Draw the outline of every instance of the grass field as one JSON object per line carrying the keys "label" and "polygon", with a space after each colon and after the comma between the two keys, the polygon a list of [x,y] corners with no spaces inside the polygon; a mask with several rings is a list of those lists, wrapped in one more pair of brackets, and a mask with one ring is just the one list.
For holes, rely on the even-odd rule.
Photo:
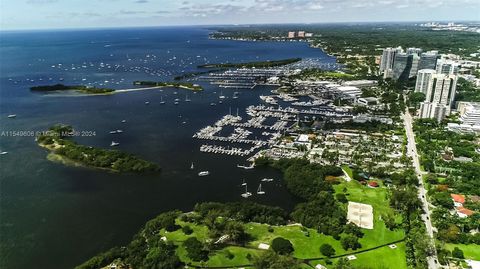
{"label": "grass field", "polygon": [[[189,237],[195,237],[204,242],[208,239],[208,231],[206,226],[183,222],[177,218],[177,224],[181,226],[189,225],[193,230],[192,235],[185,235],[181,229],[173,232],[166,232],[162,229],[161,234],[178,246],[177,253],[182,261],[196,265],[210,266],[238,266],[252,264],[247,255],[254,257],[260,255],[264,250],[257,249],[260,243],[270,244],[275,237],[283,237],[291,241],[295,249],[293,256],[300,259],[325,258],[319,251],[321,244],[330,244],[335,250],[337,255],[344,255],[352,252],[352,250],[346,251],[341,247],[340,241],[336,241],[333,237],[318,233],[315,229],[306,229],[296,225],[288,226],[270,226],[265,224],[253,223],[245,223],[245,231],[251,236],[251,240],[246,247],[230,246],[211,253],[208,262],[192,262],[187,256],[186,252],[181,243]],[[401,230],[389,231],[380,217],[382,212],[392,211],[388,205],[387,191],[383,186],[375,189],[369,188],[360,184],[356,180],[335,185],[335,192],[342,192],[346,186],[348,200],[372,205],[374,209],[374,230],[361,229],[365,235],[360,240],[363,249],[371,248],[404,238],[404,232]],[[358,259],[351,263],[367,265],[372,269],[379,268],[406,268],[405,251],[405,246],[403,242],[397,244],[398,249],[391,249],[387,246],[356,255]],[[309,263],[314,266],[319,263],[325,265],[323,260]],[[229,258],[229,253],[234,254],[233,258]],[[272,232],[268,231],[269,227],[273,228]]]}
{"label": "grass field", "polygon": [[340,184],[334,186],[336,193],[343,193],[343,189],[347,188],[347,199],[350,201],[368,204],[372,205],[374,217],[374,230],[361,229],[365,234],[364,238],[360,239],[361,246],[369,248],[404,238],[404,230],[399,230],[391,231],[387,229],[383,220],[381,220],[381,215],[387,213],[393,213],[388,204],[387,189],[379,181],[380,187],[378,188],[370,188],[362,185],[353,179],[351,182],[343,182]]}
{"label": "grass field", "polygon": [[465,257],[465,259],[470,259],[480,261],[480,247],[479,245],[471,244],[467,245],[463,244],[455,244],[447,243],[444,247],[450,251],[451,251],[456,247],[460,248],[463,252]]}

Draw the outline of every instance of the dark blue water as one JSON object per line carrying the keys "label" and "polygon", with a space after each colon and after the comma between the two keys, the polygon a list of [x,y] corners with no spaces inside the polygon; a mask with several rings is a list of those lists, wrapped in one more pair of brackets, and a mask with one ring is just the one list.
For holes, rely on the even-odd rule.
{"label": "dark blue water", "polygon": [[[181,90],[168,89],[126,93],[109,96],[71,97],[30,93],[29,86],[59,83],[103,86],[119,89],[132,88],[132,80],[169,80],[183,72],[195,71],[197,65],[211,62],[270,60],[298,57],[322,58],[326,62],[336,61],[319,50],[310,48],[304,43],[244,42],[209,40],[207,29],[179,27],[139,29],[0,33],[0,131],[28,131],[22,136],[0,136],[0,150],[10,152],[0,156],[0,247],[0,268],[71,268],[99,252],[116,245],[125,244],[146,221],[161,212],[173,209],[191,210],[195,203],[203,201],[241,201],[241,179],[245,178],[253,187],[265,176],[280,178],[279,172],[268,169],[243,170],[236,168],[236,163],[245,163],[245,158],[199,153],[200,142],[191,138],[196,131],[227,113],[230,107],[243,113],[245,107],[259,102],[258,96],[272,89],[265,87],[241,91],[238,99],[226,98],[223,103],[213,107],[208,104],[218,100],[219,88],[204,83],[205,91],[197,94]],[[149,176],[116,174],[83,168],[68,167],[46,160],[46,151],[38,147],[28,132],[43,130],[56,123],[72,124],[76,130],[92,132],[93,136],[75,137],[76,141],[84,144],[108,148],[112,139],[121,143],[119,148],[160,164],[163,170],[161,175]],[[278,182],[263,186],[268,195],[250,200],[291,209],[296,202]],[[192,102],[188,103],[181,101],[178,106],[172,105],[175,98],[184,100],[187,93]],[[210,170],[210,177],[197,177],[198,170]],[[124,133],[113,137],[108,131],[122,128]],[[8,114],[17,114],[16,119],[7,119]],[[223,95],[232,96],[232,91],[224,90]],[[189,169],[191,162],[195,163],[195,171]],[[158,104],[162,98],[167,104]]]}

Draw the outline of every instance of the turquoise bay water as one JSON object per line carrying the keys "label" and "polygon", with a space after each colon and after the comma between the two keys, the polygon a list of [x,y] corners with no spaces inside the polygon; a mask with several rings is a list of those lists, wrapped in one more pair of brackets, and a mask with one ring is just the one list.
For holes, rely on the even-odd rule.
{"label": "turquoise bay water", "polygon": [[[213,107],[208,104],[218,100],[219,88],[205,84],[205,92],[194,94],[187,91],[170,89],[135,92],[105,96],[70,97],[30,93],[29,87],[54,83],[77,84],[112,87],[117,89],[132,88],[132,80],[169,80],[185,71],[195,71],[197,65],[209,62],[271,60],[295,57],[319,58],[329,64],[336,61],[319,50],[310,48],[305,43],[255,42],[240,42],[208,39],[208,30],[200,28],[178,27],[172,28],[118,29],[113,30],[16,32],[0,33],[0,131],[41,131],[56,123],[72,124],[76,130],[95,132],[94,136],[75,137],[76,142],[107,148],[113,139],[120,143],[119,149],[135,154],[160,164],[163,170],[160,175],[121,175],[84,168],[67,167],[47,160],[45,150],[37,146],[32,136],[0,136],[0,150],[10,152],[0,156],[0,268],[71,268],[99,252],[116,245],[126,244],[147,220],[164,211],[174,209],[191,210],[195,203],[205,201],[239,201],[242,190],[240,185],[243,178],[252,186],[257,186],[261,178],[268,176],[280,179],[280,173],[270,169],[241,170],[236,167],[236,163],[244,163],[245,158],[199,153],[200,142],[191,138],[197,130],[215,121],[228,112],[229,107],[243,111],[246,106],[259,103],[259,95],[267,93],[272,88],[258,87],[254,90],[241,90],[238,99],[226,98],[223,103]],[[279,181],[263,187],[268,194],[262,197],[252,197],[251,201],[280,206],[290,211],[296,200],[288,194]],[[199,170],[209,170],[212,174],[206,178],[196,176]],[[122,128],[124,133],[113,137],[108,131]],[[224,95],[231,98],[233,90],[223,90]],[[182,100],[178,106],[172,105],[175,98]],[[187,93],[192,101],[188,103],[183,102]],[[8,114],[17,114],[16,119],[7,119]],[[191,162],[195,163],[195,170],[189,170]],[[158,104],[162,98],[167,104]]]}

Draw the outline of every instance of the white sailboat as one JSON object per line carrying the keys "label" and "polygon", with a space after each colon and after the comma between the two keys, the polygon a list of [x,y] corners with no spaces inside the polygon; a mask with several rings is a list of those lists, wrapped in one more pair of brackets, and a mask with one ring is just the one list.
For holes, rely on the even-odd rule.
{"label": "white sailboat", "polygon": [[167,102],[163,101],[163,96],[161,96],[161,99],[160,104],[165,104]]}
{"label": "white sailboat", "polygon": [[112,141],[110,146],[114,147],[112,146],[118,146],[120,143],[113,141]]}
{"label": "white sailboat", "polygon": [[188,93],[185,98],[185,102],[190,102],[191,100],[190,98],[189,100]]}
{"label": "white sailboat", "polygon": [[253,193],[248,192],[247,186],[245,183],[245,192],[242,194],[240,195],[244,198],[247,198],[253,195],[251,194]]}
{"label": "white sailboat", "polygon": [[265,194],[265,191],[262,190],[262,186],[260,183],[259,186],[257,190],[257,194],[261,195]]}
{"label": "white sailboat", "polygon": [[243,178],[243,180],[241,186],[246,186],[247,184]]}
{"label": "white sailboat", "polygon": [[225,95],[224,97],[223,92],[222,90],[219,97],[219,99],[225,99]]}
{"label": "white sailboat", "polygon": [[194,163],[192,161],[190,168],[192,171],[194,168]]}

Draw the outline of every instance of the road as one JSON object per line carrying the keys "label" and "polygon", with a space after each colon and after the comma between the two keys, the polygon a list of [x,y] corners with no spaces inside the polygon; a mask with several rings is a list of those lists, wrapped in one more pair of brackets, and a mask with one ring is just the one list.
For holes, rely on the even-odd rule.
{"label": "road", "polygon": [[[418,194],[420,200],[421,200],[424,213],[422,215],[422,219],[426,225],[426,229],[427,233],[431,239],[433,247],[434,245],[434,240],[433,227],[431,221],[430,212],[427,199],[426,192],[422,177],[424,173],[420,168],[419,156],[417,152],[415,138],[412,125],[412,117],[408,111],[403,115],[405,128],[408,142],[407,145],[407,153],[413,160],[413,165],[417,176],[419,181]],[[434,247],[434,253],[428,259],[428,269],[435,269],[439,268],[438,261],[437,253]]]}

